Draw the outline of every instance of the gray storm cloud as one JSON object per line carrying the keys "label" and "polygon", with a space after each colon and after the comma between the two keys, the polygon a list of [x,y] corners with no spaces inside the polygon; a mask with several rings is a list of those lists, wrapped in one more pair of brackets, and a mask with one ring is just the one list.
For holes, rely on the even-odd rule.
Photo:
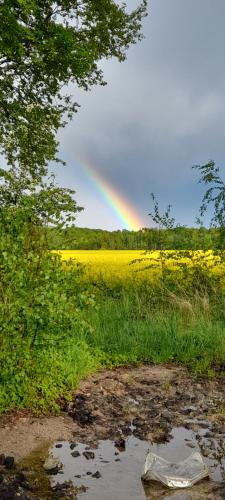
{"label": "gray storm cloud", "polygon": [[[225,15],[225,0],[151,0],[149,7],[149,15],[144,24],[145,40],[129,50],[127,62],[120,64],[114,61],[103,61],[102,65],[108,85],[103,88],[96,88],[87,93],[73,91],[76,99],[82,106],[72,123],[61,133],[61,154],[68,162],[68,167],[59,173],[60,182],[71,185],[78,191],[77,198],[86,205],[86,211],[79,219],[79,225],[115,228],[117,222],[108,209],[100,210],[105,205],[90,186],[81,171],[77,159],[83,153],[90,159],[97,172],[122,193],[144,217],[147,225],[149,206],[149,195],[152,190],[158,193],[163,203],[172,202],[178,215],[183,223],[192,225],[198,204],[199,190],[190,167],[196,163],[202,163],[211,158],[222,164],[224,156],[225,112],[225,72],[224,59],[225,37],[224,23]],[[129,1],[127,6],[132,7],[137,3]]]}

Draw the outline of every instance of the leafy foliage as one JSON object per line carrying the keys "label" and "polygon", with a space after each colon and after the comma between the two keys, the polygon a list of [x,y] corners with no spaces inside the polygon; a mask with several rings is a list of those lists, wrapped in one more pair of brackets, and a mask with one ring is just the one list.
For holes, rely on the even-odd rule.
{"label": "leafy foliage", "polygon": [[[66,371],[64,356],[67,357],[72,350],[77,353],[72,362],[76,363],[76,356],[80,357],[80,348],[75,349],[75,336],[77,341],[77,331],[89,327],[80,318],[79,270],[75,268],[71,269],[69,273],[61,265],[57,256],[49,254],[43,229],[39,224],[34,225],[33,213],[29,205],[18,208],[6,207],[0,211],[0,338],[1,345],[0,362],[0,410],[11,407],[33,404],[44,407],[54,401],[57,391],[70,380],[66,387],[72,386],[71,365]],[[74,384],[76,381],[76,369],[74,369]]]}
{"label": "leafy foliage", "polygon": [[219,241],[219,248],[225,248],[225,184],[221,176],[219,167],[216,166],[215,162],[211,160],[207,164],[203,165],[197,165],[192,168],[197,169],[200,174],[200,178],[199,182],[203,184],[208,187],[203,197],[200,209],[200,217],[204,217],[204,216],[208,209],[212,209],[211,226],[218,228],[220,236]]}
{"label": "leafy foliage", "polygon": [[197,165],[192,168],[198,169],[200,174],[200,178],[199,182],[204,184],[208,187],[203,197],[202,203],[200,209],[200,215],[203,216],[207,210],[209,204],[213,203],[214,213],[213,211],[212,224],[218,226],[225,225],[225,185],[220,175],[220,169],[216,166],[215,162],[211,160],[211,161],[204,165]]}
{"label": "leafy foliage", "polygon": [[167,250],[208,250],[218,243],[219,237],[219,231],[215,228],[206,228],[201,226],[200,228],[182,227],[181,226],[170,229],[145,228],[139,231],[132,231],[124,230],[110,231],[99,229],[82,228],[72,225],[65,228],[61,227],[49,227],[47,235],[48,243],[50,249],[73,250],[96,250],[100,249],[119,250],[158,250],[162,247]]}
{"label": "leafy foliage", "polygon": [[146,0],[133,12],[127,13],[125,4],[119,5],[112,0],[4,0],[0,4],[0,68],[1,72],[0,87],[0,147],[10,166],[18,164],[21,169],[29,169],[31,173],[45,175],[48,162],[57,158],[57,144],[55,133],[77,109],[78,105],[73,100],[66,89],[70,83],[87,90],[94,84],[105,85],[102,72],[97,65],[102,58],[116,57],[120,61],[125,60],[127,48],[141,38],[141,22],[146,13]]}
{"label": "leafy foliage", "polygon": [[125,4],[119,5],[112,0],[2,0],[0,6],[0,151],[7,163],[7,168],[0,168],[0,340],[1,344],[0,363],[0,412],[12,407],[27,406],[45,408],[53,403],[59,393],[74,385],[80,376],[96,365],[86,344],[78,339],[82,329],[89,331],[89,327],[81,317],[82,308],[93,303],[88,294],[81,294],[79,287],[79,269],[63,269],[58,258],[48,251],[46,236],[47,225],[64,225],[74,220],[76,215],[81,209],[73,199],[74,191],[56,186],[54,177],[48,174],[49,161],[60,161],[57,156],[58,144],[56,138],[57,131],[66,124],[78,107],[69,94],[68,87],[71,83],[86,90],[95,84],[105,85],[103,75],[98,65],[102,58],[116,57],[120,61],[125,60],[127,48],[141,38],[141,21],[146,12],[146,0],[133,12],[127,13]]}
{"label": "leafy foliage", "polygon": [[47,181],[43,180],[34,174],[30,174],[29,170],[22,169],[15,166],[8,170],[0,169],[0,210],[2,210],[2,215],[6,213],[6,207],[8,211],[8,220],[10,214],[16,213],[19,209],[19,213],[23,215],[24,222],[26,213],[30,223],[39,225],[42,224],[45,228],[49,224],[54,225],[55,223],[59,227],[60,222],[65,223],[75,220],[75,214],[83,209],[76,204],[73,196],[75,192],[71,189],[61,188],[56,185],[54,176],[51,176]]}
{"label": "leafy foliage", "polygon": [[175,225],[175,218],[171,216],[171,212],[172,206],[169,204],[166,209],[164,213],[160,212],[159,204],[154,194],[155,193],[151,193],[151,197],[153,204],[153,211],[149,213],[153,221],[157,226],[160,229],[165,228],[169,229],[173,229]]}

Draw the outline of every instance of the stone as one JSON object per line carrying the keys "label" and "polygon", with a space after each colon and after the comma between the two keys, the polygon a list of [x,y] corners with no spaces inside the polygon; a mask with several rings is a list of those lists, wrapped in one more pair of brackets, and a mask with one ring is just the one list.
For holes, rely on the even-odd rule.
{"label": "stone", "polygon": [[92,477],[95,478],[101,478],[101,475],[99,471],[96,471],[93,475],[92,473]]}
{"label": "stone", "polygon": [[72,452],[71,455],[71,456],[75,458],[80,456],[80,452],[76,450]]}
{"label": "stone", "polygon": [[15,466],[14,457],[12,456],[8,456],[4,458],[6,459],[5,460],[4,464],[7,470],[8,469],[13,469]]}
{"label": "stone", "polygon": [[70,449],[72,450],[78,445],[74,442],[72,442],[70,445]]}
{"label": "stone", "polygon": [[58,457],[49,456],[45,461],[43,466],[47,473],[57,474],[60,468],[61,470],[62,465]]}
{"label": "stone", "polygon": [[96,458],[95,457],[95,456],[94,452],[89,451],[85,451],[84,450],[83,455],[87,460],[92,459]]}

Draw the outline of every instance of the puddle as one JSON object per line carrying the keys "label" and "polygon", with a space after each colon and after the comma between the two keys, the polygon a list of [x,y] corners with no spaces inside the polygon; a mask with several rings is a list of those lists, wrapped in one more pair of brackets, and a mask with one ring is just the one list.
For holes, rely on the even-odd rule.
{"label": "puddle", "polygon": [[[131,436],[126,441],[126,447],[124,451],[120,451],[115,447],[114,442],[108,440],[100,441],[97,449],[88,447],[84,444],[78,443],[74,450],[70,450],[70,443],[67,442],[63,443],[61,449],[54,446],[51,450],[54,456],[58,456],[64,466],[63,470],[63,474],[58,474],[53,478],[54,484],[70,480],[77,486],[84,485],[88,490],[77,497],[80,498],[95,500],[117,500],[126,498],[138,500],[141,500],[146,498],[141,480],[140,479],[143,467],[143,462],[149,447],[148,443]],[[94,453],[94,458],[87,459],[83,454],[88,451]],[[75,451],[79,452],[80,456],[74,457],[70,454]],[[91,476],[97,473],[101,476],[98,478]]]}
{"label": "puddle", "polygon": [[[71,480],[76,487],[84,486],[88,489],[76,498],[87,500],[118,500],[130,499],[139,500],[161,499],[166,500],[185,500],[216,499],[225,498],[225,482],[223,490],[223,483],[225,479],[225,461],[224,436],[219,439],[213,437],[208,425],[205,429],[200,428],[195,432],[182,427],[174,428],[169,443],[152,445],[148,442],[137,438],[132,435],[125,440],[125,447],[116,447],[114,442],[109,440],[99,441],[97,448],[91,448],[85,444],[64,442],[56,443],[50,450],[54,457],[58,457],[63,466],[62,471],[52,477],[52,485]],[[176,462],[185,459],[196,449],[201,453],[205,451],[204,461],[208,465],[210,473],[210,480],[204,480],[187,490],[170,490],[157,483],[152,483],[148,485],[144,485],[141,480],[145,458],[149,450],[170,461]]]}

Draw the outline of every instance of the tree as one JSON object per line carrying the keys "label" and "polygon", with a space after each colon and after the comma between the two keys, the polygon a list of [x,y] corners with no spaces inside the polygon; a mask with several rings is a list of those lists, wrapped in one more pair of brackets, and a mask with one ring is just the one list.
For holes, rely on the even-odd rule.
{"label": "tree", "polygon": [[73,197],[74,191],[70,189],[58,187],[55,183],[54,175],[51,175],[46,181],[39,178],[39,175],[32,174],[27,170],[14,167],[8,170],[0,169],[0,177],[1,181],[0,188],[0,210],[4,212],[5,209],[14,217],[16,211],[23,213],[23,221],[27,213],[27,222],[33,225],[41,225],[47,227],[49,224],[54,225],[69,223],[75,220],[75,214],[83,209],[79,207]]}
{"label": "tree", "polygon": [[[68,87],[70,83],[87,90],[94,84],[105,85],[103,75],[97,64],[103,58],[116,57],[120,62],[125,59],[128,47],[140,39],[141,21],[146,12],[146,0],[133,12],[127,14],[125,4],[119,5],[114,0],[0,0],[0,152],[7,162],[7,168],[0,168],[0,411],[11,406],[37,404],[39,408],[53,400],[62,389],[73,385],[76,378],[76,365],[85,353],[85,345],[79,346],[77,332],[88,329],[80,317],[80,310],[90,299],[79,288],[79,269],[62,266],[59,257],[50,253],[46,244],[44,227],[71,220],[80,209],[73,198],[74,191],[56,186],[53,177],[48,174],[49,161],[58,161],[56,133],[77,110],[78,105],[69,94]],[[68,370],[63,364],[70,356],[72,365]]]}
{"label": "tree", "polygon": [[[206,164],[202,165],[195,165],[193,168],[198,170],[200,174],[200,178],[199,183],[203,183],[207,188],[207,189],[203,197],[200,209],[200,219],[206,214],[208,208],[212,209],[211,223],[211,227],[218,228],[219,234],[218,244],[220,248],[225,248],[225,184],[221,176],[219,167],[216,166],[215,162],[212,160]],[[197,221],[201,224],[201,219]]]}
{"label": "tree", "polygon": [[141,22],[146,13],[146,0],[143,0],[139,7],[129,14],[126,10],[126,4],[119,5],[113,0],[3,0],[0,5],[0,150],[6,158],[9,165],[14,167],[18,164],[20,169],[41,176],[45,175],[48,162],[57,159],[57,143],[55,135],[59,127],[65,126],[66,120],[71,118],[78,106],[68,93],[68,84],[72,83],[81,88],[88,90],[95,84],[105,85],[102,72],[98,65],[102,58],[116,57],[120,61],[125,60],[127,48],[141,38]]}

